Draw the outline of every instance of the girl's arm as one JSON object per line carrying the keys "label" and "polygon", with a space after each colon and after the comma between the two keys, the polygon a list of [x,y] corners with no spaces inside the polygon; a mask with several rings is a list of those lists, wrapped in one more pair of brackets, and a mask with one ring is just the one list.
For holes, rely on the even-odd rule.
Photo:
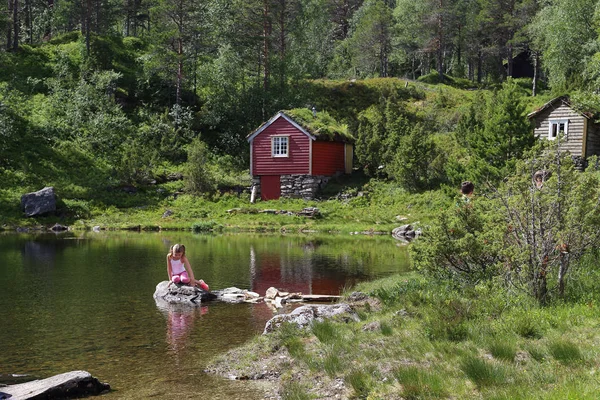
{"label": "girl's arm", "polygon": [[169,280],[170,282],[172,279],[172,275],[171,266],[170,257],[171,256],[167,255],[167,269]]}
{"label": "girl's arm", "polygon": [[182,256],[182,260],[186,269],[187,272],[190,279],[190,284],[191,286],[195,286],[195,278],[190,264],[186,256]]}

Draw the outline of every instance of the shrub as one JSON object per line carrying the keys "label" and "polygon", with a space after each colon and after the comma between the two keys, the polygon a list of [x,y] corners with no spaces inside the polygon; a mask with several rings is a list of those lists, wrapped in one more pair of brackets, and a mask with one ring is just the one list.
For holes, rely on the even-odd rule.
{"label": "shrub", "polygon": [[185,177],[185,186],[187,191],[197,194],[208,193],[213,193],[216,189],[214,179],[207,166],[208,164],[208,150],[206,144],[197,138],[193,140],[188,149],[188,159],[187,174]]}
{"label": "shrub", "polygon": [[223,226],[214,221],[210,220],[208,221],[203,221],[195,222],[192,226],[191,228],[193,232],[198,233],[203,232],[218,231],[223,229]]}

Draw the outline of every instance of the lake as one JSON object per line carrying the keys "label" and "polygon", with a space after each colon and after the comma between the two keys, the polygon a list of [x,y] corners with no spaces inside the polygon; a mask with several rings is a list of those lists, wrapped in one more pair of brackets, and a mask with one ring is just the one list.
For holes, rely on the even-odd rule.
{"label": "lake", "polygon": [[40,235],[0,234],[0,373],[26,374],[41,378],[73,370],[85,370],[114,388],[104,399],[138,399],[142,398],[181,399],[209,396],[214,399],[262,399],[264,394],[257,385],[242,381],[231,381],[205,374],[203,370],[209,359],[245,342],[263,331],[266,321],[275,314],[265,305],[208,303],[190,313],[159,308],[152,297],[156,284],[167,279],[166,255],[170,246],[182,242],[197,279],[204,279],[213,290],[234,286],[263,294],[270,287],[307,294],[338,294],[358,282],[409,270],[408,250],[389,237],[339,236],[200,235],[184,232],[135,233],[131,232],[78,233]]}

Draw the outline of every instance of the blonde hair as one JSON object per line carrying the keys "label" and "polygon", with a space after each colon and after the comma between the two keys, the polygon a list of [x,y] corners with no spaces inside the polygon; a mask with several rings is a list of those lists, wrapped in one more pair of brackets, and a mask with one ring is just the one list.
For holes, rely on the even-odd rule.
{"label": "blonde hair", "polygon": [[183,255],[185,255],[185,246],[181,244],[174,244],[170,249],[169,256],[171,256],[176,253],[180,253]]}

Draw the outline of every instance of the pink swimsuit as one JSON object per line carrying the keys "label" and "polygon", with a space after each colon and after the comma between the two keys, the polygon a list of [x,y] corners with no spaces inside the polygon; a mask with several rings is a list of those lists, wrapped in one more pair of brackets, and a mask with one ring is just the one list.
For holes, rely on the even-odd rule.
{"label": "pink swimsuit", "polygon": [[178,260],[172,259],[170,260],[171,264],[172,282],[176,283],[182,283],[186,284],[190,282],[190,279],[186,270],[185,271],[185,266],[181,259]]}

